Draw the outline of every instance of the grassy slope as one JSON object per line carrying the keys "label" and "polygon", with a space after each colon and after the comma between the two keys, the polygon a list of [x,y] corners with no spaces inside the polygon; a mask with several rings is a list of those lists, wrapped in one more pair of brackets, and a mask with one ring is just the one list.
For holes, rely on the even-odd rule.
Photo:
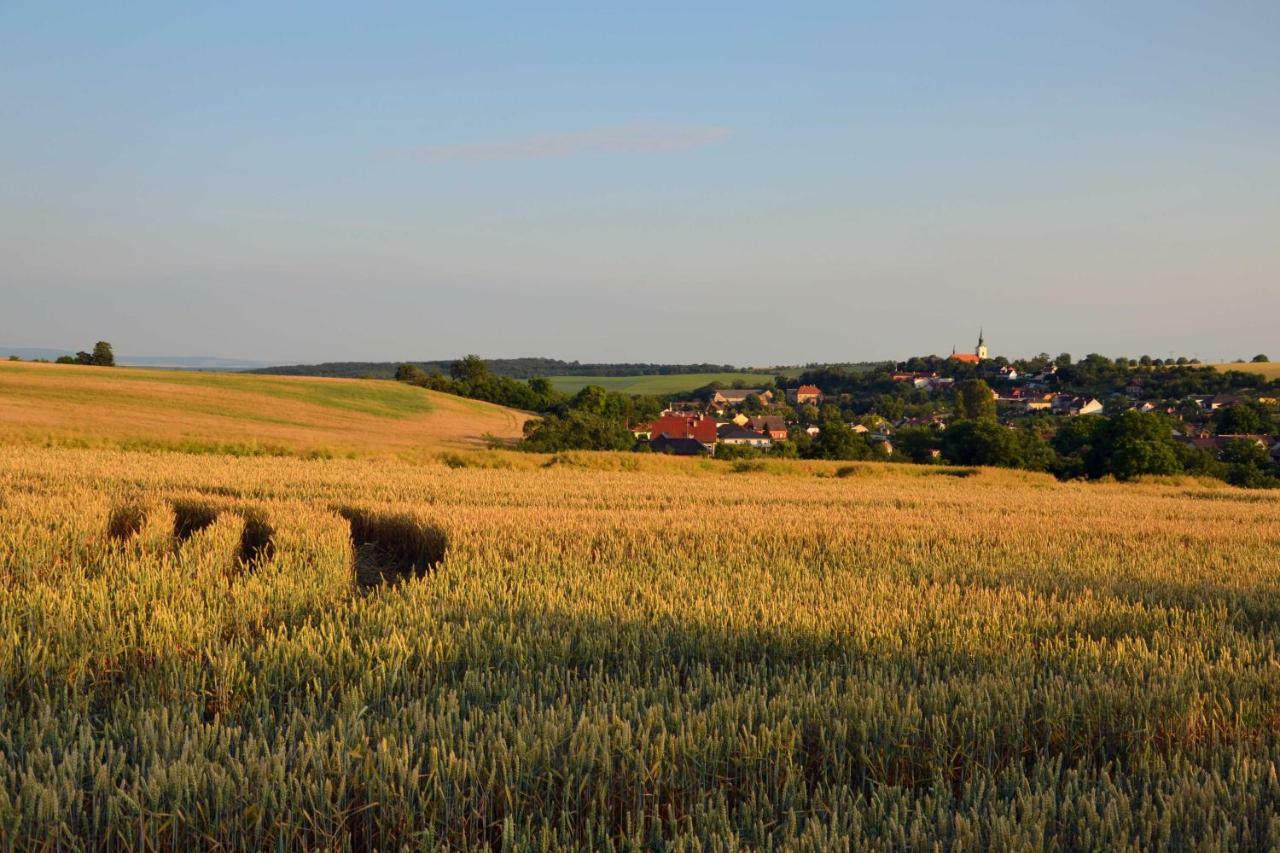
{"label": "grassy slope", "polygon": [[1218,370],[1224,372],[1234,370],[1248,373],[1262,374],[1271,380],[1280,378],[1280,362],[1270,362],[1268,363],[1223,363],[1211,365]]}
{"label": "grassy slope", "polygon": [[525,415],[508,409],[384,381],[346,380],[0,362],[0,440],[62,444],[113,445],[241,452],[336,453],[410,452],[418,449],[478,445],[485,434],[506,438],[519,437]]}
{"label": "grassy slope", "polygon": [[730,384],[740,380],[747,383],[762,384],[772,379],[772,375],[728,372],[718,373],[605,377],[587,376],[549,376],[554,388],[571,394],[588,385],[598,385],[610,391],[632,394],[668,394],[694,390],[715,381]]}

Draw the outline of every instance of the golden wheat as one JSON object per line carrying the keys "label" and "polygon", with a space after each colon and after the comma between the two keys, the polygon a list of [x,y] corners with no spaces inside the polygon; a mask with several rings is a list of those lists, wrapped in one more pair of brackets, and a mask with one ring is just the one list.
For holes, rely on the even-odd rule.
{"label": "golden wheat", "polygon": [[1275,629],[1280,611],[1280,501],[1275,496],[1178,482],[1124,486],[1065,484],[1025,472],[779,462],[762,471],[631,455],[462,454],[419,466],[391,460],[236,459],[96,450],[0,448],[0,841],[7,847],[691,847],[926,848],[1148,847],[1265,848],[1280,843],[1280,680]]}

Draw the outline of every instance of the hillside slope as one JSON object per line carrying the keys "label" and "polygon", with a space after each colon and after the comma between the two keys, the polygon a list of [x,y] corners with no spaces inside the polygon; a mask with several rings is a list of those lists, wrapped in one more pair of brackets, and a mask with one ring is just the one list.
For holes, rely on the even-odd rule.
{"label": "hillside slope", "polygon": [[1211,365],[1216,369],[1222,372],[1233,371],[1239,371],[1247,373],[1259,374],[1270,380],[1280,378],[1280,362],[1247,363],[1230,362]]}
{"label": "hillside slope", "polygon": [[309,378],[0,362],[0,441],[34,443],[178,449],[205,452],[304,454],[376,454],[483,445],[489,436],[510,441],[519,437],[527,415],[510,409],[386,381]]}

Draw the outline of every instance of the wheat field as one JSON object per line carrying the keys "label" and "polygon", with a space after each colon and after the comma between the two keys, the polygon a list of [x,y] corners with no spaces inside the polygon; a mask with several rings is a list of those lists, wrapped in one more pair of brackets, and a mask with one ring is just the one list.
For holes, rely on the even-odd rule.
{"label": "wheat field", "polygon": [[787,849],[1272,848],[1280,844],[1280,685],[1275,632],[1280,611],[1280,502],[1274,496],[1181,482],[1128,485],[1066,484],[1022,472],[822,463],[730,466],[637,456],[477,454],[436,461],[252,458],[10,446],[0,449],[0,840],[4,849],[138,848]]}
{"label": "wheat field", "polygon": [[1274,380],[1280,378],[1280,362],[1246,363],[1229,362],[1211,365],[1216,369],[1222,372],[1231,371],[1240,371],[1248,373],[1261,374],[1269,380]]}

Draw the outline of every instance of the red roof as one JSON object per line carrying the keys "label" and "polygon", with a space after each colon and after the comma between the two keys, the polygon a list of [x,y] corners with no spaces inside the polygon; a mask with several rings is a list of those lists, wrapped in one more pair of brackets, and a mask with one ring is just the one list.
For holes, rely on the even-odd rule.
{"label": "red roof", "polygon": [[671,438],[693,438],[705,444],[714,444],[717,440],[717,425],[715,420],[698,415],[687,416],[676,414],[667,414],[654,421],[651,426],[651,437],[655,439],[664,435]]}
{"label": "red roof", "polygon": [[802,385],[796,391],[797,396],[811,395],[814,396],[821,396],[821,391],[816,385]]}
{"label": "red roof", "polygon": [[953,353],[950,357],[951,360],[959,361],[959,362],[976,364],[980,362],[979,357],[973,353]]}

